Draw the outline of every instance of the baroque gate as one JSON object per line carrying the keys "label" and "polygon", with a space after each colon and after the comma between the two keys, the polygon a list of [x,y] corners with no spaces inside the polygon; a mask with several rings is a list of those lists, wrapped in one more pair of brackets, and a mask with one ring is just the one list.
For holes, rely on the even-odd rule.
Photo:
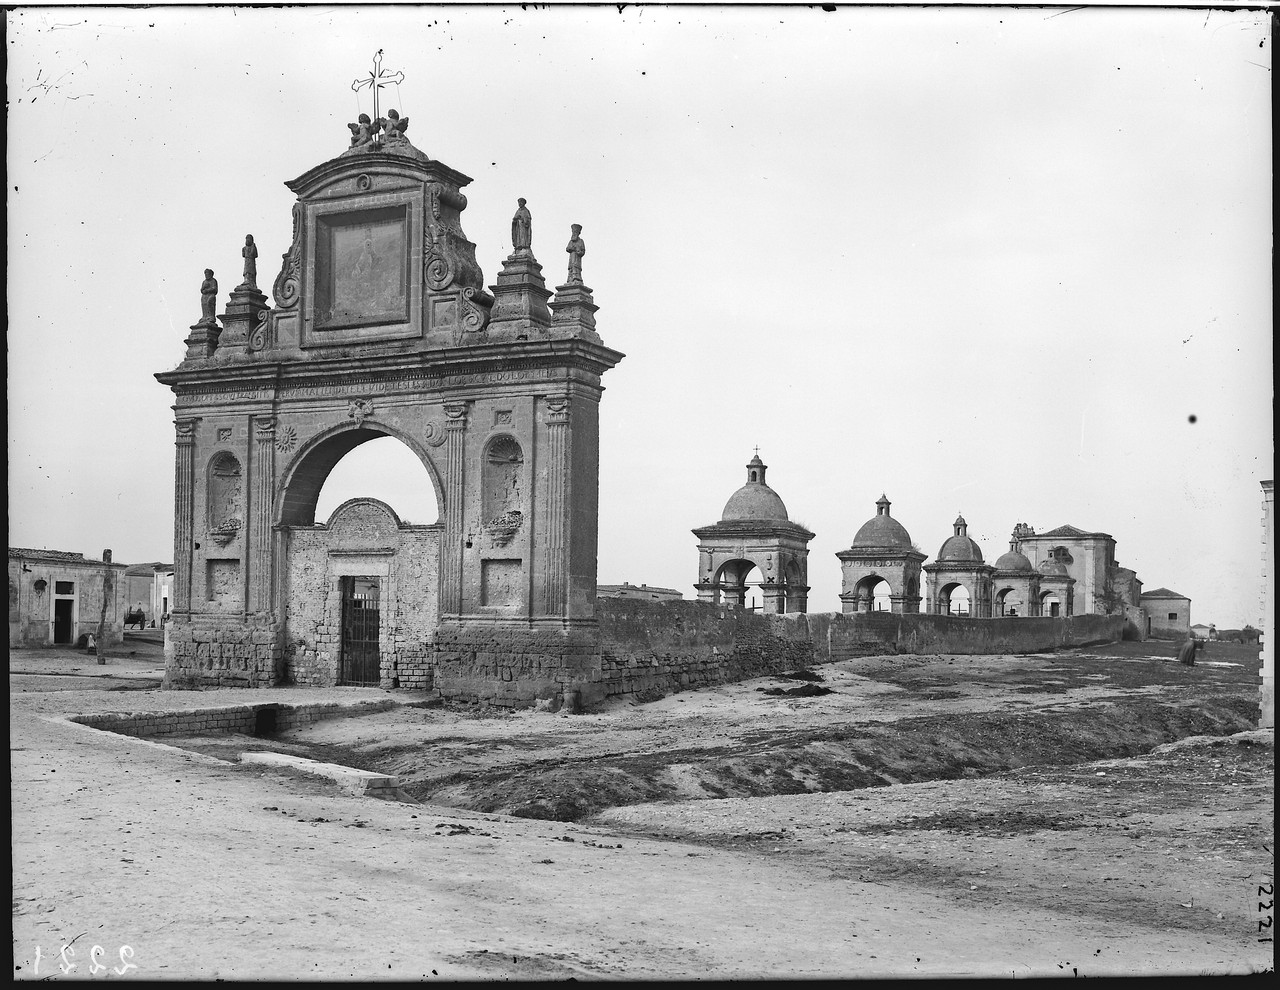
{"label": "baroque gate", "polygon": [[[366,683],[438,690],[446,697],[520,705],[574,690],[588,703],[601,690],[599,641],[595,621],[600,378],[624,356],[604,346],[595,328],[593,295],[582,279],[582,238],[574,226],[565,283],[549,291],[532,250],[531,217],[522,199],[512,223],[512,251],[489,290],[460,222],[470,178],[420,152],[405,136],[406,122],[389,111],[386,119],[352,125],[351,147],[287,184],[295,196],[291,242],[273,286],[274,306],[257,284],[256,245],[246,237],[244,274],[219,316],[214,273],[206,271],[200,321],[191,328],[183,363],[156,377],[176,394],[175,585],[167,655],[167,683],[172,686]],[[398,438],[420,459],[435,485],[440,521],[427,527],[402,524],[390,507],[371,499],[352,499],[326,520],[315,518],[316,502],[329,471],[355,446],[382,435]]]}

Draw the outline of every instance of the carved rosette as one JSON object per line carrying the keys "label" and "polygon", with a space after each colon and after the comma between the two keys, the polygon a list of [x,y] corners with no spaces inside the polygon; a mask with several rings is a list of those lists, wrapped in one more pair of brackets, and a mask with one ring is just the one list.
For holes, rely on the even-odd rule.
{"label": "carved rosette", "polygon": [[293,208],[293,237],[290,249],[282,255],[282,268],[273,285],[273,292],[277,305],[283,309],[290,309],[297,305],[299,299],[301,282],[301,223],[302,203],[296,202]]}
{"label": "carved rosette", "polygon": [[433,420],[428,422],[424,429],[423,436],[425,442],[432,447],[439,447],[446,441],[446,434],[443,424],[438,420]]}
{"label": "carved rosette", "polygon": [[277,451],[283,454],[287,454],[293,451],[297,447],[298,441],[297,429],[289,424],[277,430],[275,436],[275,446]]}

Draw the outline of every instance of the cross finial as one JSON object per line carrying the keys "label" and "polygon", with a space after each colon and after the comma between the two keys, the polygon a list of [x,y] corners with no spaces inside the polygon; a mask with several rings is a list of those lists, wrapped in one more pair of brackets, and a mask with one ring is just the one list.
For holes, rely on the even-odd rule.
{"label": "cross finial", "polygon": [[393,73],[383,73],[381,65],[383,50],[379,49],[373,60],[373,69],[367,77],[354,80],[352,84],[353,91],[358,91],[367,86],[372,90],[373,98],[373,121],[377,121],[379,117],[378,94],[379,89],[392,84],[397,84],[405,78],[403,72],[398,70]]}
{"label": "cross finial", "polygon": [[754,454],[758,457],[759,450],[759,446],[757,444],[754,449]]}

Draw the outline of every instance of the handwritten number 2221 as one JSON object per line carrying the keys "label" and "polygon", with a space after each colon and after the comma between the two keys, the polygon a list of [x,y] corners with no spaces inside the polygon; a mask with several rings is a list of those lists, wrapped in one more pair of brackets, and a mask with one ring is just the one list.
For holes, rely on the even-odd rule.
{"label": "handwritten number 2221", "polygon": [[[100,945],[94,945],[90,951],[90,961],[89,972],[94,975],[110,968],[118,975],[122,975],[131,969],[136,969],[137,965],[130,961],[134,956],[134,951],[129,945],[124,945],[119,949],[120,966],[112,968],[102,964],[98,960],[106,952]],[[59,953],[61,960],[59,967],[65,975],[78,967],[78,963],[71,961],[75,954],[74,948],[70,945],[65,945]],[[42,956],[41,949],[37,945],[34,963],[34,975],[38,975]]]}

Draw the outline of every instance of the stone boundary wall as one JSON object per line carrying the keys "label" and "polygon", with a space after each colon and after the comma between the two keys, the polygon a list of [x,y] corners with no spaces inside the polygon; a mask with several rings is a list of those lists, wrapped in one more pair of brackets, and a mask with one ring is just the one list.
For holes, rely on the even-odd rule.
{"label": "stone boundary wall", "polygon": [[323,719],[361,716],[397,707],[399,703],[393,699],[380,699],[350,704],[332,702],[300,705],[273,703],[193,709],[180,711],[127,713],[100,713],[69,716],[67,720],[97,729],[142,738],[179,735],[240,733],[250,735],[256,734],[263,715],[267,715],[273,731],[285,731]]}
{"label": "stone boundary wall", "polygon": [[[568,693],[578,692],[570,704],[594,705],[605,697],[594,629],[532,628],[518,624],[475,624],[441,627],[431,645],[433,661],[430,679],[423,675],[421,682],[437,691],[445,701],[481,701],[501,707],[532,707],[539,701],[550,701],[557,710]],[[404,666],[399,673],[401,686],[413,686],[407,679]]]}
{"label": "stone boundary wall", "polygon": [[607,698],[629,695],[653,695],[732,682],[803,667],[815,661],[813,645],[805,636],[798,636],[777,617],[691,601],[656,602],[630,599],[606,599],[597,602],[597,616],[601,632],[603,682]]}
{"label": "stone boundary wall", "polygon": [[941,615],[882,613],[823,613],[782,617],[791,635],[811,641],[818,661],[825,662],[876,654],[1026,654],[1122,640],[1127,618],[1121,615],[1110,616],[1089,614],[1064,617],[1025,617],[963,618]]}
{"label": "stone boundary wall", "polygon": [[167,688],[272,687],[283,681],[284,663],[278,628],[268,620],[256,617],[230,617],[211,614],[176,615],[166,627],[165,637],[166,672],[163,686]]}
{"label": "stone boundary wall", "polygon": [[597,603],[602,652],[602,677],[606,697],[661,694],[737,681],[857,656],[892,654],[1024,654],[1121,640],[1126,620],[1123,616],[1084,615],[1071,617],[966,619],[947,616],[886,613],[765,615],[692,601],[657,602],[608,598]]}

